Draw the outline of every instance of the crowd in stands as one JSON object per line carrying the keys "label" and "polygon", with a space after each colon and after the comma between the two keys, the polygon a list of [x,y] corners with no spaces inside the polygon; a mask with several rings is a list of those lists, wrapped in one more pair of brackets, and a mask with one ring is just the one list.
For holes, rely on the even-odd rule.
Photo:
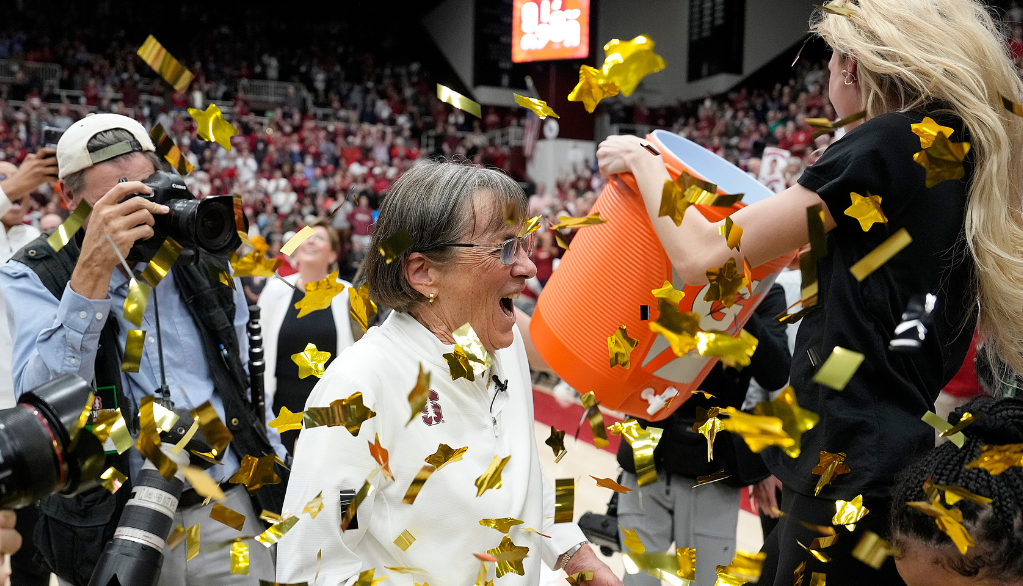
{"label": "crowd in stands", "polygon": [[[149,127],[161,123],[195,169],[185,179],[195,195],[239,193],[254,231],[265,237],[273,253],[298,228],[327,217],[343,236],[339,265],[342,278],[352,279],[368,247],[375,209],[394,181],[422,156],[456,157],[503,169],[528,184],[522,150],[489,139],[487,132],[523,123],[525,111],[487,108],[481,121],[437,101],[429,73],[418,63],[384,64],[353,46],[340,46],[336,40],[315,52],[300,44],[256,44],[242,48],[235,37],[217,28],[181,58],[197,76],[186,93],[176,91],[157,77],[135,54],[136,47],[123,38],[111,39],[103,51],[90,51],[81,37],[33,37],[8,30],[0,33],[0,61],[57,63],[63,68],[58,87],[32,79],[28,66],[17,70],[11,83],[0,84],[0,158],[18,163],[40,146],[43,127],[65,128],[89,112],[116,112],[134,117]],[[651,108],[641,98],[630,105],[614,99],[605,102],[613,128],[641,132],[666,127],[763,179],[761,156],[767,146],[789,152],[775,190],[792,185],[832,137],[814,139],[807,118],[836,118],[828,100],[828,72],[825,59],[817,58],[800,58],[787,81],[767,87],[743,86],[721,96]],[[558,215],[586,216],[604,184],[596,168],[566,169],[553,190],[538,184],[530,200],[531,212],[555,221]],[[204,107],[211,99],[223,104],[226,116],[238,129],[230,151],[194,137],[196,124],[187,113],[188,107]],[[264,112],[253,107],[241,81],[248,79],[293,80],[283,103]],[[534,294],[545,283],[562,252],[545,229],[535,252],[538,274]],[[1008,49],[1023,68],[1023,11],[1015,1],[1006,12]],[[40,192],[27,220],[36,223],[45,214],[66,215],[53,193]]]}

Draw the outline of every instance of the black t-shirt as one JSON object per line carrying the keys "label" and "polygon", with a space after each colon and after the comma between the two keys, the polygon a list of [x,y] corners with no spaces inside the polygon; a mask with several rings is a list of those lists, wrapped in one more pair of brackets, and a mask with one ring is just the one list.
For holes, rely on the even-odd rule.
{"label": "black t-shirt", "polygon": [[[947,180],[929,189],[925,185],[926,170],[912,158],[923,148],[911,125],[924,119],[922,112],[884,114],[868,121],[829,147],[819,161],[804,172],[798,183],[820,195],[838,226],[827,234],[828,253],[818,264],[819,292],[818,309],[805,317],[800,325],[793,357],[791,378],[800,406],[821,416],[816,427],[802,436],[800,457],[792,459],[775,447],[764,451],[765,462],[784,485],[806,495],[812,495],[819,476],[812,473],[822,451],[846,454],[851,473],[838,476],[820,492],[820,498],[849,500],[858,494],[883,497],[890,491],[895,475],[915,458],[934,447],[934,431],[919,418],[930,409],[943,385],[955,374],[964,359],[976,325],[974,264],[966,245],[964,227],[973,157],[966,157],[966,176],[959,180]],[[936,317],[920,352],[912,354],[888,352],[888,345],[911,296],[928,293],[938,295]],[[813,376],[837,345],[864,354],[866,358],[842,392],[815,382]],[[848,269],[903,227],[914,241],[860,283]],[[843,212],[852,205],[850,193],[882,196],[881,207],[888,220],[863,232],[858,221]],[[931,115],[938,123],[955,129],[952,142],[969,141],[961,120]]]}
{"label": "black t-shirt", "polygon": [[[314,311],[301,319],[297,317],[299,310],[294,305],[304,298],[305,292],[296,288],[278,335],[278,348],[275,375],[278,380],[278,393],[280,393],[280,379],[303,380],[310,390],[319,379],[311,376],[304,379],[298,379],[298,366],[291,358],[294,354],[303,352],[309,343],[314,343],[319,351],[325,351],[331,354],[330,360],[335,359],[337,352],[337,332],[331,309]],[[325,365],[329,365],[329,360]]]}

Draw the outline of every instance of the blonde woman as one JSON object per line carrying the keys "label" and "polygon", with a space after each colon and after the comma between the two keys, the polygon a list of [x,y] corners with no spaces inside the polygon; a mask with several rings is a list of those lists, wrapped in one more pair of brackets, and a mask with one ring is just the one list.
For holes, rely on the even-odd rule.
{"label": "blonde woman", "polygon": [[[886,536],[895,474],[934,446],[933,430],[920,420],[964,360],[978,315],[987,343],[1009,367],[1023,373],[1023,259],[1023,231],[1020,208],[1023,174],[1023,120],[999,105],[999,93],[1020,102],[1023,92],[993,20],[979,1],[967,0],[837,0],[829,8],[852,11],[849,17],[827,11],[814,14],[811,29],[832,46],[830,97],[839,119],[866,110],[866,120],[832,145],[787,191],[736,212],[732,219],[743,228],[742,251],[753,267],[808,243],[807,208],[822,203],[828,254],[818,261],[819,307],[803,319],[796,342],[791,380],[801,407],[817,413],[821,421],[801,438],[801,455],[792,459],[774,447],[763,455],[784,492],[780,508],[787,514],[765,541],[767,556],[760,584],[792,585],[794,570],[806,560],[805,573],[826,573],[827,584],[902,583],[890,558],[878,572],[852,558],[849,552],[866,530]],[[663,183],[668,177],[662,161],[641,147],[637,137],[612,137],[600,145],[597,158],[605,175],[634,172],[653,225],[676,270],[688,284],[707,283],[706,271],[739,254],[727,247],[715,224],[690,210],[680,227],[658,214]],[[910,297],[930,293],[939,296],[934,323],[918,353],[892,353],[887,348]],[[836,502],[860,496],[870,512],[856,526],[856,535],[844,535],[826,551],[832,561],[824,565],[801,547],[820,535],[800,524],[832,525]],[[814,382],[813,376],[836,346],[865,354],[865,360],[841,392]],[[913,156],[950,134],[951,143],[971,143],[960,175],[921,166]],[[904,228],[913,242],[860,282],[850,272],[850,267]],[[821,452],[844,453],[849,472],[837,476],[817,493]],[[857,196],[877,195],[886,221],[862,226],[852,205]],[[936,546],[958,556],[957,550],[943,534]],[[916,500],[927,500],[921,489]]]}

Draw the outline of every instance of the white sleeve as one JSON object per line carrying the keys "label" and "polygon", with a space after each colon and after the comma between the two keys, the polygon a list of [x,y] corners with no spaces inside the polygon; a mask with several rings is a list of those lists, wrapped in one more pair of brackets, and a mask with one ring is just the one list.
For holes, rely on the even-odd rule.
{"label": "white sleeve", "polygon": [[[277,569],[277,583],[313,582],[317,567],[317,552],[322,552],[320,570],[314,586],[344,586],[357,577],[362,569],[362,561],[354,551],[368,530],[374,510],[376,491],[372,489],[357,509],[358,528],[341,533],[340,524],[344,512],[340,506],[340,490],[353,490],[358,492],[369,475],[377,466],[367,447],[367,439],[381,431],[380,414],[363,422],[358,436],[353,436],[344,426],[303,429],[296,444],[294,458],[284,508],[298,515],[310,501],[322,492],[323,509],[314,520],[305,514],[278,546]],[[362,391],[366,405],[372,407],[375,403],[372,391],[366,390],[336,369],[329,369],[310,395],[309,405],[328,406],[338,389],[343,389],[346,396],[358,390]],[[379,475],[372,481],[379,482]]]}
{"label": "white sleeve", "polygon": [[555,513],[555,487],[546,477],[542,478],[544,514],[545,519],[542,531],[545,535],[549,535],[551,539],[543,539],[542,560],[552,569],[556,569],[558,557],[576,545],[588,541],[576,522],[555,523],[553,518]]}
{"label": "white sleeve", "polygon": [[4,215],[12,208],[13,204],[10,200],[7,195],[3,189],[2,184],[0,184],[0,216]]}

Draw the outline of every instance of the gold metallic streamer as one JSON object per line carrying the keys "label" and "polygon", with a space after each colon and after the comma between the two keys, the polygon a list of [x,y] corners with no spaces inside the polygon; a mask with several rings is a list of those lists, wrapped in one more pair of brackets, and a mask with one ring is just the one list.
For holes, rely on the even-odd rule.
{"label": "gold metallic streamer", "polygon": [[193,422],[189,429],[185,434],[174,446],[170,452],[174,455],[178,454],[192,439],[199,428],[198,422],[193,420]]}
{"label": "gold metallic streamer", "polygon": [[846,456],[845,452],[835,453],[820,451],[820,457],[819,464],[812,469],[812,474],[821,476],[815,488],[815,496],[817,496],[823,487],[831,483],[834,478],[840,475],[850,473],[851,469],[843,463]]}
{"label": "gold metallic streamer", "polygon": [[150,396],[145,396],[140,403],[139,416],[140,429],[136,445],[137,449],[153,464],[164,478],[169,482],[178,470],[177,464],[163,453],[160,448],[161,444],[153,412],[154,397]]}
{"label": "gold metallic streamer", "polygon": [[182,156],[181,151],[170,136],[166,132],[162,124],[157,123],[150,131],[150,136],[153,141],[156,151],[157,156],[162,158],[168,162],[178,173],[182,177],[191,172],[194,168],[186,157]]}
{"label": "gold metallic streamer", "polygon": [[679,568],[676,573],[678,577],[691,581],[696,580],[695,576],[696,552],[695,548],[682,548],[680,547],[676,549],[676,558]]}
{"label": "gold metallic streamer", "polygon": [[912,238],[903,227],[871,252],[850,267],[850,272],[858,281],[862,281],[899,252],[912,243]]}
{"label": "gold metallic streamer", "polygon": [[[974,460],[966,464],[964,468],[981,468],[987,471],[992,475],[998,475],[1012,467],[1023,466],[1023,444],[1008,444],[1006,445],[982,445],[980,455]],[[961,432],[948,439],[954,442]]]}
{"label": "gold metallic streamer", "polygon": [[598,487],[607,488],[621,494],[626,494],[634,489],[622,486],[615,481],[609,478],[598,478],[591,475],[589,476],[595,480]]}
{"label": "gold metallic streamer", "polygon": [[961,500],[966,500],[981,505],[993,503],[993,499],[975,494],[961,487],[952,485],[934,485],[934,488],[944,491],[946,502],[950,505],[954,505]]}
{"label": "gold metallic streamer", "polygon": [[315,230],[309,226],[304,226],[300,231],[293,236],[281,247],[280,252],[288,256],[292,256],[299,246],[307,240],[307,239],[315,234]]}
{"label": "gold metallic streamer", "polygon": [[566,576],[566,581],[570,584],[574,586],[579,586],[579,583],[593,580],[594,572],[593,570],[585,570],[577,573]]}
{"label": "gold metallic streamer", "polygon": [[[953,426],[933,412],[929,411],[922,416],[921,420],[934,428],[940,433],[950,430]],[[961,431],[947,436],[948,440],[959,448],[962,448],[965,442],[965,436]],[[983,457],[983,451],[986,446],[982,446],[982,452],[981,456]],[[970,468],[971,464],[967,464],[965,468]]]}
{"label": "gold metallic streamer", "polygon": [[697,484],[692,487],[694,488],[703,485],[721,481],[731,476],[725,473],[724,469],[722,469],[709,475],[697,477]]}
{"label": "gold metallic streamer", "polygon": [[271,455],[262,456],[257,458],[245,453],[238,471],[227,482],[244,485],[251,496],[260,488],[265,485],[279,484],[281,479],[274,470],[275,456]]}
{"label": "gold metallic streamer", "polygon": [[183,247],[172,238],[167,237],[161,245],[157,252],[139,277],[154,289],[168,273],[177,260]]}
{"label": "gold metallic streamer", "polygon": [[225,502],[226,498],[218,483],[211,478],[206,472],[199,468],[186,465],[180,469],[185,479],[198,494],[208,499],[212,498],[217,500],[222,503]]}
{"label": "gold metallic streamer", "polygon": [[137,52],[138,56],[167,82],[178,91],[184,93],[195,76],[181,63],[176,59],[157,41],[153,35],[149,35]]}
{"label": "gold metallic streamer", "polygon": [[127,477],[115,468],[116,467],[111,466],[101,474],[101,485],[108,490],[111,494],[116,493],[127,480]]}
{"label": "gold metallic streamer", "polygon": [[223,423],[208,400],[197,408],[190,412],[193,418],[198,421],[201,430],[208,443],[212,446],[211,454],[215,457],[221,455],[233,439],[233,435],[231,433]]}
{"label": "gold metallic streamer", "polygon": [[555,457],[555,463],[559,463],[563,457],[567,454],[567,450],[564,445],[564,441],[565,431],[559,430],[552,426],[549,438],[544,442],[553,450]]}
{"label": "gold metallic streamer", "polygon": [[479,104],[441,84],[437,84],[437,96],[440,101],[447,103],[478,118],[482,118],[482,112],[480,104]]}
{"label": "gold metallic streamer", "polygon": [[126,424],[120,411],[116,409],[96,411],[96,418],[92,426],[92,432],[101,443],[105,443],[108,438],[112,441],[118,454],[122,454],[134,444]]}
{"label": "gold metallic streamer", "polygon": [[322,495],[322,490],[311,500],[304,507],[302,512],[310,514],[310,518],[315,519],[318,514],[323,510],[324,506]]}
{"label": "gold metallic streamer", "polygon": [[827,359],[814,376],[814,381],[827,386],[837,391],[843,390],[863,361],[865,355],[841,347],[835,346]]}
{"label": "gold metallic streamer", "polygon": [[1023,117],[1023,106],[1012,101],[1007,98],[1001,94],[999,94],[999,98],[1002,106],[1007,110],[1018,116]]}
{"label": "gold metallic streamer", "polygon": [[409,548],[417,539],[406,529],[393,541],[395,545],[404,552],[407,552]]}
{"label": "gold metallic streamer", "polygon": [[214,503],[209,515],[210,519],[217,521],[240,532],[244,526],[246,516],[219,503]]}
{"label": "gold metallic streamer", "polygon": [[601,219],[599,212],[583,217],[558,217],[558,223],[551,225],[551,229],[576,229],[587,226],[594,226],[606,223],[609,220]]}
{"label": "gold metallic streamer", "polygon": [[811,140],[816,140],[816,138],[825,134],[830,134],[841,128],[866,117],[866,110],[857,113],[833,122],[825,118],[810,118],[806,119],[807,124],[816,129],[812,135]]}
{"label": "gold metallic streamer", "polygon": [[350,315],[360,326],[364,332],[367,331],[369,321],[377,314],[377,305],[369,298],[368,285],[364,283],[360,288],[352,287],[348,289],[349,297]]}
{"label": "gold metallic streamer", "polygon": [[186,561],[190,561],[200,553],[200,524],[198,523],[186,529]]}
{"label": "gold metallic streamer", "polygon": [[358,507],[372,491],[373,487],[367,480],[357,493],[343,514],[342,518],[341,527],[342,532],[346,531],[352,521],[355,517]]}
{"label": "gold metallic streamer", "polygon": [[667,583],[672,586],[689,586],[691,581],[679,575],[681,569],[679,565],[677,555],[673,553],[657,552],[645,552],[643,553],[622,553],[622,559],[625,571],[630,574],[636,574],[640,572],[645,572],[651,576]]}
{"label": "gold metallic streamer", "polygon": [[390,264],[414,245],[413,238],[406,229],[403,228],[395,234],[379,243],[378,250],[386,264]]}
{"label": "gold metallic streamer", "polygon": [[299,517],[295,516],[291,516],[271,526],[259,535],[255,537],[255,540],[261,543],[268,548],[281,540],[294,526],[299,521]]}
{"label": "gold metallic streamer", "polygon": [[758,453],[769,446],[777,446],[784,449],[798,448],[797,442],[783,429],[783,422],[779,417],[760,415],[750,415],[733,408],[723,408],[720,413],[729,416],[721,422],[722,430],[731,432],[741,436],[753,453]]}
{"label": "gold metallic streamer", "polygon": [[403,504],[414,504],[415,501],[424,484],[437,468],[428,464],[423,466],[412,481],[403,498]]}
{"label": "gold metallic streamer", "polygon": [[623,536],[622,540],[625,548],[627,548],[630,552],[640,554],[645,553],[646,549],[635,529],[627,529],[619,525],[619,528]]}
{"label": "gold metallic streamer", "polygon": [[466,323],[454,331],[452,336],[456,344],[462,351],[469,360],[483,366],[492,366],[494,362],[479,337],[472,327],[470,323]]}
{"label": "gold metallic streamer", "polygon": [[230,560],[230,570],[232,574],[249,575],[249,547],[248,543],[242,542],[236,542],[231,545]]}
{"label": "gold metallic streamer", "polygon": [[581,396],[580,399],[583,405],[587,410],[583,416],[588,419],[591,429],[594,441],[594,445],[598,448],[602,448],[609,445],[607,438],[603,417],[598,404],[592,391]]}
{"label": "gold metallic streamer", "polygon": [[752,554],[739,550],[730,564],[726,566],[717,566],[717,586],[732,585],[739,585],[749,582],[759,582],[763,564],[766,559],[766,553]]}
{"label": "gold metallic streamer", "polygon": [[133,324],[137,327],[141,327],[144,313],[151,290],[151,286],[132,278],[129,282],[129,291],[125,299],[123,306],[123,315],[125,319]]}
{"label": "gold metallic streamer", "polygon": [[868,565],[878,571],[890,555],[894,555],[897,551],[890,544],[875,533],[867,530],[862,536],[857,544],[852,550],[851,555],[856,559]]}
{"label": "gold metallic streamer", "polygon": [[781,446],[789,456],[794,458],[799,456],[802,433],[811,430],[819,421],[819,416],[814,412],[801,408],[798,403],[794,389],[791,387],[787,387],[771,401],[765,401],[757,404],[754,410],[754,414],[779,418],[782,422],[782,428],[784,433],[794,441],[791,445]]}
{"label": "gold metallic streamer", "polygon": [[631,366],[631,354],[638,344],[638,340],[628,336],[626,325],[623,324],[610,336],[607,339],[610,367],[621,366],[628,370]]}
{"label": "gold metallic streamer", "polygon": [[91,212],[92,208],[86,201],[81,200],[75,210],[47,239],[47,243],[55,252],[59,252],[75,235]]}
{"label": "gold metallic streamer", "polygon": [[961,417],[959,422],[952,427],[940,433],[940,437],[948,437],[961,431],[976,421],[980,417],[966,411]]}
{"label": "gold metallic streamer", "polygon": [[801,285],[801,297],[804,307],[813,306],[816,302],[816,297],[818,293],[818,279],[817,268],[819,259],[827,255],[827,242],[825,236],[826,232],[824,222],[823,204],[816,204],[806,208],[806,212],[810,249],[800,255],[799,261],[802,280]]}
{"label": "gold metallic streamer", "polygon": [[575,489],[573,477],[566,479],[556,479],[555,486],[555,508],[554,523],[561,523],[572,522],[574,517],[574,503]]}

